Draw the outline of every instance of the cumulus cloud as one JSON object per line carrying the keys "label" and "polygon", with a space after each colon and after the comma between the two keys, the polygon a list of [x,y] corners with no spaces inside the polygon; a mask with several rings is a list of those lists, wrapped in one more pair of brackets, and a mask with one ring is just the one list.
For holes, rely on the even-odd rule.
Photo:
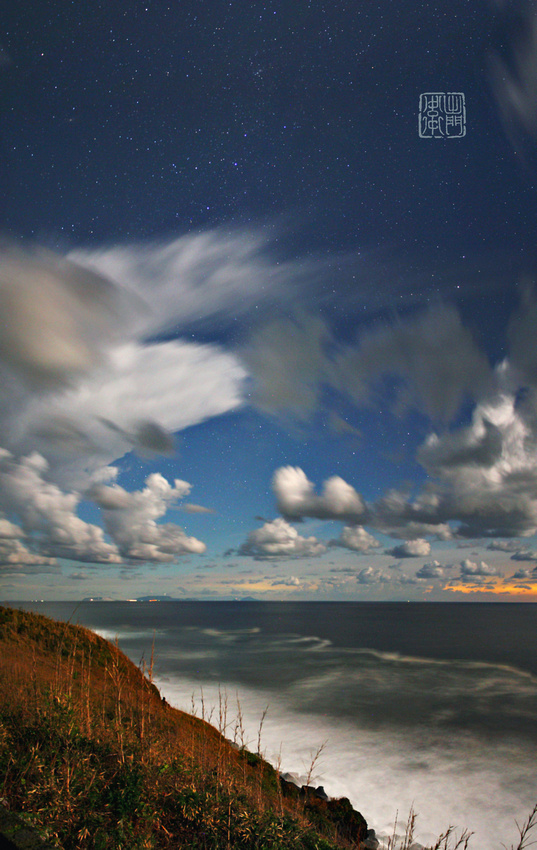
{"label": "cumulus cloud", "polygon": [[520,561],[537,561],[537,552],[530,550],[522,549],[517,551],[511,556],[511,560]]}
{"label": "cumulus cloud", "polygon": [[334,547],[343,547],[359,553],[368,553],[372,549],[380,547],[380,542],[370,534],[361,526],[345,526],[342,530],[339,538],[330,540],[328,545]]}
{"label": "cumulus cloud", "polygon": [[360,552],[376,546],[375,539],[364,530],[360,531],[359,521],[395,537],[412,541],[427,535],[443,540],[450,540],[453,532],[448,524],[437,516],[440,500],[434,492],[424,492],[411,503],[407,493],[391,490],[381,499],[367,506],[360,494],[340,476],[334,476],[325,481],[320,495],[316,495],[314,486],[300,467],[285,466],[275,471],[273,478],[273,489],[277,499],[278,508],[285,518],[297,521],[308,517],[352,523],[339,539],[330,542],[331,546],[340,545]]}
{"label": "cumulus cloud", "polygon": [[402,574],[397,578],[398,582],[402,585],[416,585],[420,584],[419,580],[415,577],[406,575],[407,574]]}
{"label": "cumulus cloud", "polygon": [[377,584],[383,584],[390,581],[390,577],[388,576],[380,570],[369,567],[362,570],[357,574],[356,579],[357,583],[366,585]]}
{"label": "cumulus cloud", "polygon": [[[347,394],[358,406],[371,404],[377,388],[385,397],[390,391],[384,379],[395,380],[394,410],[400,412],[412,405],[444,424],[441,430],[430,433],[417,452],[417,459],[429,476],[428,484],[415,496],[406,491],[392,489],[375,502],[367,505],[351,484],[336,476],[333,490],[348,493],[339,507],[325,490],[319,496],[302,470],[288,466],[276,471],[273,483],[279,510],[285,518],[297,520],[307,516],[344,521],[349,526],[361,525],[407,541],[435,537],[441,540],[462,539],[529,537],[537,532],[537,342],[537,300],[533,288],[524,287],[520,306],[509,323],[510,358],[492,368],[453,307],[442,307],[411,316],[389,326],[360,333],[356,343],[343,349],[331,338],[329,355],[321,332],[313,340],[307,369],[317,370],[323,380]],[[470,424],[447,431],[445,427],[466,399],[475,403]],[[278,356],[285,359],[285,345],[278,344]],[[301,350],[308,342],[298,334]],[[318,398],[318,386],[311,398]]]}
{"label": "cumulus cloud", "polygon": [[461,576],[484,576],[489,577],[498,575],[498,571],[494,568],[491,567],[483,561],[478,562],[473,562],[468,559],[464,559],[461,563]]}
{"label": "cumulus cloud", "polygon": [[441,512],[441,497],[434,489],[430,488],[425,490],[411,501],[408,492],[391,489],[375,503],[369,506],[370,524],[377,529],[397,538],[411,540],[427,536],[433,536],[441,540],[450,540],[453,535],[452,531],[446,520],[450,518],[447,512],[444,516]]}
{"label": "cumulus cloud", "polygon": [[[490,465],[461,464],[443,468],[438,488],[436,515],[460,521],[458,535],[468,537],[500,537],[531,536],[537,529],[537,499],[534,495],[537,483],[537,455],[532,425],[518,405],[515,392],[507,386],[514,376],[505,363],[498,371],[499,390],[479,403],[474,412],[472,428],[480,432],[484,421],[490,422],[501,437],[501,448]],[[426,465],[428,444],[420,456]],[[443,438],[438,438],[437,445],[442,443]]]}
{"label": "cumulus cloud", "polygon": [[[537,386],[537,371],[531,364],[533,340],[537,334],[537,306],[533,311],[527,304],[523,314],[533,330],[532,341],[529,328],[520,330],[525,358],[523,366],[521,353],[512,364],[506,360],[497,367],[486,392],[474,408],[471,424],[453,433],[431,434],[418,451],[417,457],[431,477],[431,482],[416,498],[410,499],[407,493],[392,491],[370,508],[376,527],[400,535],[399,527],[408,530],[409,522],[423,523],[423,536],[434,531],[432,525],[453,524],[455,534],[461,538],[501,537],[505,538],[528,537],[537,532]],[[509,544],[496,542],[490,547],[511,551]]]}
{"label": "cumulus cloud", "polygon": [[338,476],[334,476],[325,481],[321,495],[315,495],[313,483],[308,480],[303,470],[297,467],[288,466],[279,468],[274,474],[272,484],[277,500],[278,508],[286,519],[301,519],[305,517],[313,517],[323,519],[336,519],[351,522],[361,518],[365,511],[365,504],[362,498],[355,489]]}
{"label": "cumulus cloud", "polygon": [[422,538],[418,538],[418,539],[407,541],[388,550],[385,553],[397,558],[409,558],[426,556],[430,554],[431,547],[429,542]]}
{"label": "cumulus cloud", "polygon": [[487,545],[487,549],[493,551],[498,551],[506,553],[511,552],[516,552],[520,549],[520,545],[517,541],[509,540],[494,540]]}
{"label": "cumulus cloud", "polygon": [[333,491],[348,494],[337,507],[325,490],[320,497],[315,494],[313,485],[301,469],[286,466],[275,473],[273,484],[279,508],[284,516],[295,519],[307,516],[329,519],[340,519],[351,525],[360,524],[408,541],[433,536],[442,540],[454,538],[502,538],[529,537],[537,532],[537,394],[530,388],[520,403],[517,376],[508,364],[502,364],[496,371],[497,386],[475,406],[471,425],[460,434],[430,435],[419,451],[418,458],[431,477],[429,482],[417,496],[410,496],[409,491],[392,489],[375,502],[367,505],[353,487],[338,477],[330,480],[335,482]]}
{"label": "cumulus cloud", "polygon": [[473,466],[490,468],[500,458],[502,450],[502,435],[500,429],[483,417],[476,419],[471,427],[460,429],[452,434],[444,435],[441,439],[435,434],[431,434],[426,441],[420,448],[417,456],[422,465],[435,474],[454,467]]}
{"label": "cumulus cloud", "polygon": [[272,580],[272,586],[282,586],[297,587],[301,586],[301,582],[299,578],[295,576],[290,576]]}
{"label": "cumulus cloud", "polygon": [[24,534],[20,527],[6,519],[0,517],[0,539],[11,539],[20,537]]}
{"label": "cumulus cloud", "polygon": [[519,569],[513,574],[512,578],[515,580],[524,580],[531,579],[536,570],[523,569]]}
{"label": "cumulus cloud", "polygon": [[425,563],[416,573],[416,578],[421,579],[428,579],[443,578],[444,576],[446,567],[442,566],[438,561],[435,560],[429,563]]}
{"label": "cumulus cloud", "polygon": [[106,541],[102,528],[84,521],[77,516],[76,512],[80,499],[76,493],[65,493],[55,484],[46,480],[47,462],[42,456],[36,453],[18,460],[8,450],[0,449],[0,509],[5,513],[15,513],[19,518],[26,538],[33,541],[43,555],[106,563],[119,563],[121,559],[116,546]]}
{"label": "cumulus cloud", "polygon": [[157,524],[168,508],[190,491],[190,484],[177,480],[173,487],[158,473],[148,477],[144,490],[129,493],[119,486],[102,483],[113,478],[115,470],[102,470],[99,481],[85,494],[102,508],[103,520],[111,541],[106,540],[104,528],[82,520],[77,513],[82,498],[75,491],[66,492],[47,479],[48,465],[46,460],[37,453],[18,459],[5,449],[0,449],[0,511],[18,516],[20,526],[0,516],[0,554],[5,563],[49,567],[56,565],[55,557],[91,563],[114,565],[131,561],[168,562],[187,552],[197,553],[205,550],[204,543],[186,535],[178,526],[169,523]]}
{"label": "cumulus cloud", "polygon": [[203,553],[206,549],[205,544],[193,537],[188,537],[180,527],[171,523],[157,523],[157,520],[164,516],[168,508],[190,492],[190,485],[186,482],[176,479],[173,486],[159,473],[154,473],[146,479],[144,490],[128,492],[117,485],[95,485],[88,494],[102,510],[104,527],[116,545],[122,558],[131,561],[140,561],[169,563],[185,553]]}
{"label": "cumulus cloud", "polygon": [[[276,263],[269,257],[263,236],[216,230],[163,243],[72,252],[67,258],[39,251],[4,250],[0,257],[0,309],[8,318],[0,342],[0,423],[10,455],[3,455],[2,468],[9,484],[2,497],[4,539],[14,539],[42,557],[69,557],[107,563],[146,557],[164,561],[186,551],[202,551],[203,544],[150,513],[149,504],[156,497],[152,483],[144,500],[102,480],[99,494],[108,536],[76,515],[82,493],[90,491],[102,469],[127,451],[166,453],[173,450],[173,433],[244,404],[246,379],[251,370],[254,402],[269,412],[312,413],[320,403],[323,383],[344,394],[358,406],[372,404],[379,390],[389,395],[396,414],[415,407],[440,422],[418,451],[418,458],[431,480],[417,496],[393,489],[369,506],[353,486],[337,475],[327,479],[319,495],[300,467],[284,466],[274,472],[273,489],[292,541],[272,540],[274,546],[312,553],[325,545],[313,538],[302,538],[288,523],[308,517],[345,522],[340,538],[330,543],[363,552],[377,548],[366,527],[408,542],[390,551],[400,558],[421,540],[414,557],[429,554],[427,536],[439,539],[530,536],[537,531],[537,314],[535,294],[528,288],[509,326],[510,359],[493,370],[453,307],[440,307],[406,317],[380,329],[361,331],[353,344],[342,346],[325,323],[307,316],[273,322],[255,331],[240,355],[214,343],[194,343],[190,337],[170,338],[199,323],[222,326],[228,316],[289,297],[313,271],[313,264]],[[448,431],[444,429],[467,399],[476,403],[470,425]],[[34,475],[37,498],[27,495],[21,481]],[[263,543],[249,538],[246,544],[263,557]],[[6,525],[15,515],[22,534]],[[130,526],[126,515],[132,509],[140,515]]]}
{"label": "cumulus cloud", "polygon": [[239,549],[239,554],[252,556],[258,559],[276,558],[280,557],[299,558],[316,556],[326,552],[326,546],[312,536],[307,538],[300,536],[297,530],[282,518],[277,518],[271,522],[265,523],[261,528],[250,532],[246,541]]}

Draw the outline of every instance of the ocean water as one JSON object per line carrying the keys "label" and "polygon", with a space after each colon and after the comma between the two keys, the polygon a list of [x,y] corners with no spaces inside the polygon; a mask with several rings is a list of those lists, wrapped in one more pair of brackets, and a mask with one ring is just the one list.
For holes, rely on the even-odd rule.
{"label": "ocean water", "polygon": [[269,760],[304,781],[320,747],[311,782],[324,785],[330,796],[347,796],[381,838],[392,834],[396,813],[403,823],[412,805],[418,814],[416,840],[425,846],[450,825],[475,832],[470,845],[475,850],[499,850],[517,843],[516,821],[522,823],[537,800],[537,606],[528,604],[168,602],[164,603],[84,603],[43,603],[24,606],[56,618],[83,624],[114,640],[135,663],[149,659],[155,639],[155,682],[170,704],[217,721],[219,700],[228,700],[228,736],[256,750],[262,715],[268,706],[261,730],[261,749]]}

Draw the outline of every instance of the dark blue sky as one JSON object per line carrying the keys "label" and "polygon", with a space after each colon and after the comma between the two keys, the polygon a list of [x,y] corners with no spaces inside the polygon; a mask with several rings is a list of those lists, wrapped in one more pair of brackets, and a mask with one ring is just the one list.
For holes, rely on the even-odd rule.
{"label": "dark blue sky", "polygon": [[[134,595],[158,587],[185,594],[248,595],[281,594],[343,598],[368,592],[390,598],[436,594],[533,592],[534,479],[537,475],[534,330],[537,113],[533,70],[537,54],[533,3],[443,3],[199,2],[19,3],[6,12],[0,41],[2,308],[6,329],[0,351],[6,389],[2,516],[6,522],[2,574],[8,597],[89,595],[106,586],[112,595]],[[417,130],[420,93],[460,92],[466,100],[466,132],[462,138],[421,138]],[[21,483],[30,476],[36,489],[52,487],[63,512],[36,506]],[[177,513],[186,488],[173,490],[174,478],[190,483],[196,508]],[[210,559],[219,578],[211,583],[195,572]],[[156,478],[143,490],[148,474],[163,475],[173,488],[165,496]],[[335,491],[308,490],[336,477]],[[34,451],[45,461],[38,468],[26,460]],[[103,468],[116,463],[117,483]],[[275,476],[290,465],[296,478]]]}

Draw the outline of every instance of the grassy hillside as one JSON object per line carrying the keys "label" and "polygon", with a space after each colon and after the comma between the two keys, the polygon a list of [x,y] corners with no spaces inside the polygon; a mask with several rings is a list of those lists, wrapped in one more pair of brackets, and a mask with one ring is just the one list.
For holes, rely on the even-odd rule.
{"label": "grassy hillside", "polygon": [[202,720],[167,706],[150,680],[150,670],[139,670],[119,649],[85,628],[57,622],[36,614],[0,607],[0,795],[14,812],[22,813],[27,821],[66,850],[125,848],[297,848],[324,850],[356,846],[368,827],[346,800],[328,804],[313,795],[303,796],[282,784],[276,771],[257,754],[235,750],[222,734],[237,721],[228,715],[225,698],[217,708],[217,729]]}

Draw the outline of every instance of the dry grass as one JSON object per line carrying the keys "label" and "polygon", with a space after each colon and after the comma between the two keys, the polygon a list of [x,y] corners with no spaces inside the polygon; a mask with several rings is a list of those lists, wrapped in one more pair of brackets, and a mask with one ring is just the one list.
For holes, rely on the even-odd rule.
{"label": "dry grass", "polygon": [[[234,724],[228,717],[227,697],[221,697],[217,718],[220,730],[208,724],[203,700],[201,719],[169,707],[152,684],[152,667],[137,669],[118,648],[87,629],[57,622],[35,614],[0,607],[0,682],[0,797],[66,850],[121,848],[307,848],[324,850],[351,845],[337,838],[334,824],[327,821],[313,827],[294,800],[283,800],[278,773],[257,754],[235,749],[224,735]],[[239,703],[234,735],[244,743],[243,721]],[[263,716],[257,736],[260,750]]]}

